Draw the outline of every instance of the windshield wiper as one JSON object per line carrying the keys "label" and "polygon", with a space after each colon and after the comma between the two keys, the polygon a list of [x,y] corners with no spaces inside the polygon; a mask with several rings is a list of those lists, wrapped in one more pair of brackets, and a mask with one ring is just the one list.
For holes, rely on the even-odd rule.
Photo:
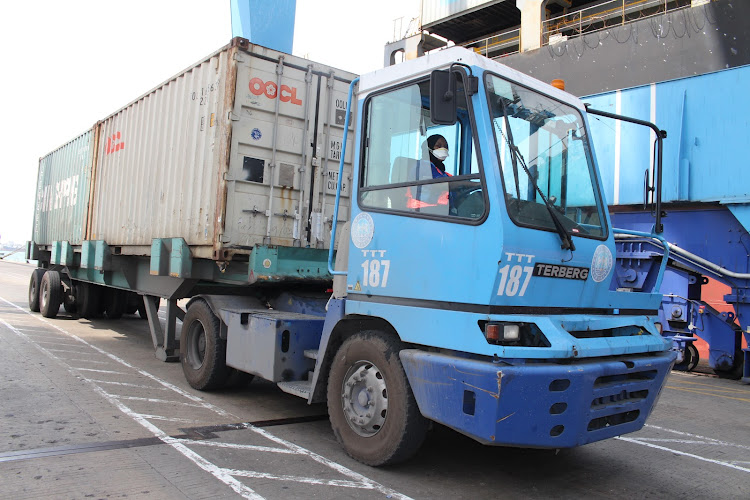
{"label": "windshield wiper", "polygon": [[561,248],[565,250],[575,251],[576,249],[571,236],[565,228],[560,218],[561,216],[548,200],[541,190],[538,186],[534,177],[527,166],[523,156],[513,142],[512,132],[508,118],[506,105],[505,104],[505,99],[501,97],[500,101],[503,107],[504,120],[508,131],[508,138],[501,133],[505,139],[511,153],[514,171],[517,177],[517,168],[516,164],[519,163],[527,175],[532,185],[541,198],[552,220],[556,230],[561,240]]}

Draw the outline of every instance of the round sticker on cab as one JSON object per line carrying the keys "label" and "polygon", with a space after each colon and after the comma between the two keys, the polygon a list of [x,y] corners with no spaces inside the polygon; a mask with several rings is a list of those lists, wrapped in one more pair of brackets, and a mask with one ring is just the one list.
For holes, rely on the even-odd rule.
{"label": "round sticker on cab", "polygon": [[592,260],[590,274],[595,282],[602,282],[609,274],[612,268],[613,260],[612,254],[608,247],[604,245],[599,245],[595,251]]}
{"label": "round sticker on cab", "polygon": [[351,239],[353,243],[357,248],[362,249],[368,246],[372,240],[374,233],[374,223],[369,213],[362,212],[355,217],[351,225]]}

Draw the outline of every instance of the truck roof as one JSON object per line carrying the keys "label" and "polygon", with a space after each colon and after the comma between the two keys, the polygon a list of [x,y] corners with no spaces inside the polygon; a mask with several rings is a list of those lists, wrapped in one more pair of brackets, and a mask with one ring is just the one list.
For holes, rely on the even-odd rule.
{"label": "truck roof", "polygon": [[368,94],[385,87],[390,87],[400,82],[406,82],[422,76],[429,75],[434,69],[446,69],[453,63],[458,62],[475,67],[480,67],[528,87],[534,88],[549,96],[584,110],[583,102],[571,94],[560,90],[547,83],[543,82],[463,47],[453,46],[443,49],[434,51],[415,59],[409,60],[362,75],[359,84],[359,99],[363,98]]}

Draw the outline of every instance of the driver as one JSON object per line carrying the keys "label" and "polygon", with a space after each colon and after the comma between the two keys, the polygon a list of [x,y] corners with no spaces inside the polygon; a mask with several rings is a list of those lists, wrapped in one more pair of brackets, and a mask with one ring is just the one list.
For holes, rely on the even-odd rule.
{"label": "driver", "polygon": [[[440,134],[433,134],[422,144],[423,156],[428,158],[430,162],[432,179],[447,177],[451,177],[450,173],[446,172],[444,162],[449,155],[449,152],[447,140]],[[446,190],[439,194],[438,193],[432,194],[437,186],[431,185],[414,187],[409,187],[406,192],[407,202],[406,207],[412,209],[420,209],[430,207],[445,206],[449,206],[449,192]],[[416,197],[412,193],[412,189],[417,191]]]}

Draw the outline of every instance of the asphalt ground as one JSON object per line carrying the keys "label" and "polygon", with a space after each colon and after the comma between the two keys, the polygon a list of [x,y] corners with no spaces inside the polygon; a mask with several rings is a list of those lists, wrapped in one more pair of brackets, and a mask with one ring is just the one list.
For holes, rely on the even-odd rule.
{"label": "asphalt ground", "polygon": [[207,393],[193,390],[185,381],[179,363],[161,363],[154,356],[147,322],[130,315],[118,321],[74,319],[63,312],[53,321],[28,311],[26,295],[32,266],[0,261],[0,498],[166,498],[358,498],[657,498],[750,498],[750,386],[710,376],[672,372],[656,408],[643,431],[574,449],[554,451],[486,447],[436,424],[419,453],[407,463],[387,468],[370,468],[349,458],[340,448],[331,432],[324,405],[310,405],[266,382],[255,381],[244,387]]}

